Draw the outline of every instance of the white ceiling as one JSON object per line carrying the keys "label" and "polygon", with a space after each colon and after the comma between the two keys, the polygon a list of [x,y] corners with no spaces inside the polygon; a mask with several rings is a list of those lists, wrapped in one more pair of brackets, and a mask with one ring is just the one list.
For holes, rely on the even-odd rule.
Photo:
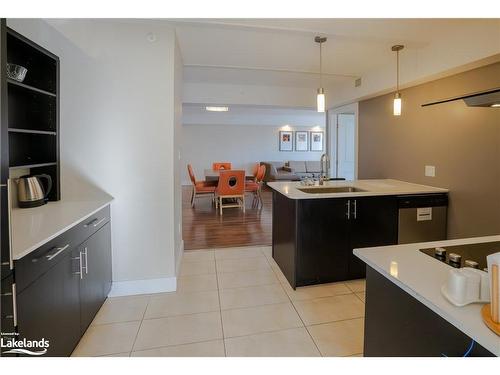
{"label": "white ceiling", "polygon": [[183,125],[215,125],[262,126],[283,126],[288,125],[293,128],[296,127],[325,127],[325,117],[324,113],[318,113],[313,109],[309,109],[248,105],[229,105],[229,112],[207,112],[204,105],[198,104],[183,104]]}
{"label": "white ceiling", "polygon": [[[353,79],[389,66],[395,67],[395,54],[389,48],[395,44],[405,44],[405,49],[401,54],[402,63],[407,59],[417,60],[428,51],[435,51],[437,45],[445,54],[447,47],[455,49],[449,53],[463,54],[474,54],[480,44],[497,44],[496,48],[500,53],[500,20],[496,19],[279,19],[237,19],[177,20],[173,22],[176,28],[185,66],[185,82],[212,82],[234,84],[244,84],[248,82],[258,84],[262,82],[286,86],[317,86],[317,77],[314,73],[319,72],[319,47],[313,40],[315,35],[325,35],[329,39],[323,46],[323,70],[329,77],[326,85]],[[460,50],[456,51],[456,45],[450,45],[449,40],[460,41]],[[485,57],[478,51],[478,59]],[[489,36],[478,40],[473,38]]]}
{"label": "white ceiling", "polygon": [[[401,53],[401,86],[411,85],[464,69],[478,61],[482,64],[500,61],[500,19],[209,19],[139,19],[83,20],[46,20],[73,41],[87,45],[92,52],[92,42],[87,40],[85,30],[95,22],[131,24],[139,23],[150,24],[153,30],[160,25],[175,26],[184,65],[183,103],[246,104],[314,108],[316,89],[319,85],[319,46],[313,41],[317,34],[329,37],[323,48],[323,85],[327,94],[327,104],[329,108],[395,90],[396,54],[389,49],[395,44],[404,44],[405,48]],[[359,77],[363,78],[361,87],[354,87],[354,80]]]}

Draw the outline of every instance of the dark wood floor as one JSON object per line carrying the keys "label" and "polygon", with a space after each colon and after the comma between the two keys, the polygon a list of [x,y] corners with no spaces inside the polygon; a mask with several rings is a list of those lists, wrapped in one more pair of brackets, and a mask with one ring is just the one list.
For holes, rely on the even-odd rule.
{"label": "dark wood floor", "polygon": [[249,193],[246,197],[246,213],[238,208],[225,208],[222,216],[218,215],[209,197],[198,198],[193,209],[190,204],[191,187],[183,186],[183,232],[184,246],[185,250],[229,247],[238,246],[271,245],[272,233],[272,192],[267,188],[263,189],[263,207],[256,209],[251,207],[253,196]]}

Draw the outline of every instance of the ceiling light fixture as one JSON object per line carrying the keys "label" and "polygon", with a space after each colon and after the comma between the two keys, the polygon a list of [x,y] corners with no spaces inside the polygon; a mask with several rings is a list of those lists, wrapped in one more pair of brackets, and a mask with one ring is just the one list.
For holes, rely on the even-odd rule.
{"label": "ceiling light fixture", "polygon": [[399,90],[399,51],[401,51],[404,47],[404,45],[396,45],[392,46],[391,50],[396,52],[397,58],[397,88],[393,104],[393,115],[396,116],[400,116],[401,114],[402,107],[401,96]]}
{"label": "ceiling light fixture", "polygon": [[315,43],[319,43],[320,49],[319,57],[320,69],[320,86],[317,91],[317,112],[325,112],[326,103],[325,92],[323,87],[322,86],[322,43],[326,42],[328,38],[324,37],[316,36],[315,39]]}
{"label": "ceiling light fixture", "polygon": [[500,103],[495,103],[490,106],[496,108],[499,107],[500,107]]}
{"label": "ceiling light fixture", "polygon": [[206,111],[219,112],[225,112],[229,111],[229,107],[225,106],[206,106]]}

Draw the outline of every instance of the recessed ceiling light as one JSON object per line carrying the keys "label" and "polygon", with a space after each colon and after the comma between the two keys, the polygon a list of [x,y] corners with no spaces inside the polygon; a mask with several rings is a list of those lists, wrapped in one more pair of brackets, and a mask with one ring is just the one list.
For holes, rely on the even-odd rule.
{"label": "recessed ceiling light", "polygon": [[206,110],[208,111],[219,112],[225,112],[229,111],[229,107],[225,106],[206,106]]}
{"label": "recessed ceiling light", "polygon": [[492,104],[491,107],[500,107],[500,103],[494,103],[496,104]]}

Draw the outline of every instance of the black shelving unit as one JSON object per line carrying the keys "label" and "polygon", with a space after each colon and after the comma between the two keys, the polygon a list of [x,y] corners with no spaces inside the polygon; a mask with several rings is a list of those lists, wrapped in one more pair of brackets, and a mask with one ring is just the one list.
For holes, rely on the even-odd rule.
{"label": "black shelving unit", "polygon": [[[13,293],[14,289],[13,274],[13,265],[10,255],[9,222],[9,211],[7,186],[9,175],[9,158],[8,137],[7,94],[6,71],[7,56],[6,45],[6,19],[0,19],[0,332],[15,332],[16,330],[14,319],[14,300]],[[2,353],[6,349],[0,349]],[[0,357],[6,354],[0,353]]]}
{"label": "black shelving unit", "polygon": [[7,62],[23,66],[28,70],[25,78],[22,83],[6,77],[3,81],[7,95],[7,116],[9,163],[9,170],[28,169],[30,174],[48,174],[52,177],[53,187],[48,200],[55,201],[60,199],[59,127],[59,58],[52,53],[13,30],[6,27],[5,32]]}
{"label": "black shelving unit", "polygon": [[[30,174],[49,174],[53,181],[53,186],[48,198],[53,201],[60,200],[59,122],[59,58],[55,55],[6,26],[6,19],[0,19],[0,212],[0,299],[0,332],[18,332],[16,295],[17,273],[10,255],[9,224],[9,206],[7,189],[8,179],[15,177],[26,170]],[[6,63],[17,64],[27,68],[28,72],[23,83],[7,78]],[[15,354],[0,353],[0,356],[15,356]]]}

